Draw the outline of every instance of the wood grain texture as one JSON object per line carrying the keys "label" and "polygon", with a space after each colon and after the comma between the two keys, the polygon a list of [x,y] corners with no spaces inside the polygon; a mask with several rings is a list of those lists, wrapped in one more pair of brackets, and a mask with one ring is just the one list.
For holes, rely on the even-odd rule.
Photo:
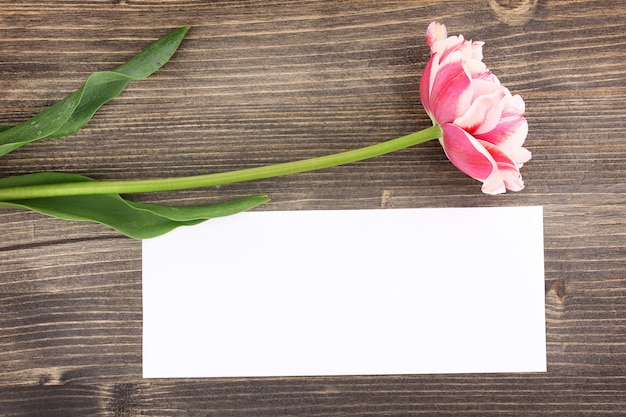
{"label": "wood grain texture", "polygon": [[0,123],[17,123],[77,88],[92,71],[111,69],[175,26],[193,26],[176,57],[149,80],[133,83],[123,95],[103,108],[83,131],[74,136],[29,145],[2,158],[0,177],[42,170],[68,171],[100,178],[150,177],[227,170],[347,150],[418,130],[429,123],[419,101],[418,82],[429,53],[423,35],[430,20],[443,20],[451,33],[485,41],[485,62],[513,92],[524,96],[530,128],[527,145],[535,157],[523,168],[526,190],[495,197],[481,195],[478,184],[454,169],[435,142],[364,162],[312,173],[203,190],[135,196],[137,200],[189,205],[265,191],[273,200],[259,210],[300,209],[544,205],[548,370],[546,374],[370,376],[354,377],[148,380],[141,379],[141,245],[102,226],[59,221],[23,211],[0,211],[0,416],[410,416],[620,416],[626,408],[626,89],[626,9],[622,1],[544,0],[398,1],[184,1],[164,0],[0,1]]}

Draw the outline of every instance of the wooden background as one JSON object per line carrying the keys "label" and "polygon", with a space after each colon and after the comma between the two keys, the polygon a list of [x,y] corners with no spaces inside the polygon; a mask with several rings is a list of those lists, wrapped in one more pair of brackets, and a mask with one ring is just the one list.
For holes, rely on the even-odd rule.
{"label": "wooden background", "polygon": [[346,150],[396,137],[430,125],[418,97],[418,82],[429,53],[423,36],[430,20],[443,20],[451,33],[485,41],[485,62],[513,92],[524,96],[530,128],[527,144],[535,158],[523,168],[526,190],[495,197],[480,194],[480,184],[454,169],[436,141],[361,163],[318,172],[211,189],[136,196],[137,200],[189,205],[265,191],[273,200],[260,210],[541,205],[545,207],[545,247],[548,372],[533,374],[147,380],[141,379],[141,244],[99,225],[64,222],[25,211],[0,210],[0,416],[408,416],[412,415],[533,416],[614,416],[626,414],[626,170],[626,8],[622,0],[316,1],[0,0],[0,123],[18,123],[79,87],[92,71],[112,69],[176,26],[193,26],[175,58],[147,81],[133,83],[123,95],[103,108],[86,128],[75,136],[33,144],[1,158],[0,176],[47,170],[79,173],[102,179],[192,174],[247,167]]}

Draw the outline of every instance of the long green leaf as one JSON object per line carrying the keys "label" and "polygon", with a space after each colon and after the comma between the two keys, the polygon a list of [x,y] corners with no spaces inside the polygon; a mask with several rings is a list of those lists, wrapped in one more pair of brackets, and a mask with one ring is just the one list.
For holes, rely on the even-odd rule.
{"label": "long green leaf", "polygon": [[31,142],[73,134],[87,124],[97,110],[108,101],[118,96],[131,81],[146,78],[166,63],[174,53],[182,41],[189,27],[182,27],[171,32],[151,44],[136,56],[124,64],[112,71],[97,72],[89,76],[84,85],[78,90],[17,126],[8,126],[0,127],[0,156],[8,153]]}
{"label": "long green leaf", "polygon": [[[211,205],[199,206],[175,207],[129,201],[116,194],[97,195],[54,197],[0,202],[0,208],[12,208],[29,209],[47,215],[67,220],[90,221],[105,224],[131,238],[144,239],[155,237],[166,233],[179,226],[194,225],[209,219],[230,215],[249,210],[267,201],[267,197],[263,195],[254,195]],[[0,187],[6,187],[74,182],[96,181],[90,178],[75,174],[55,173],[36,173],[0,179]]]}

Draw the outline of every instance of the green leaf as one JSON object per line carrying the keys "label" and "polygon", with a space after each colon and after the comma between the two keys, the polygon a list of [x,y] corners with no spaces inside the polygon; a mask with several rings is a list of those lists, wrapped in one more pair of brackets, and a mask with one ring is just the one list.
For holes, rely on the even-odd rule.
{"label": "green leaf", "polygon": [[[0,202],[0,208],[12,208],[29,209],[47,215],[67,220],[90,221],[105,224],[131,238],[144,239],[155,237],[166,233],[179,226],[194,225],[209,219],[230,215],[249,210],[267,201],[267,197],[263,195],[253,195],[246,197],[204,206],[175,207],[129,201],[116,194],[52,197]],[[0,188],[21,186],[90,181],[96,181],[82,175],[59,173],[36,173],[0,179]]]}
{"label": "green leaf", "polygon": [[18,148],[34,141],[70,135],[76,132],[87,124],[97,110],[108,101],[118,96],[132,80],[145,79],[168,61],[181,43],[190,27],[182,27],[171,32],[151,44],[136,56],[124,64],[112,71],[97,72],[89,76],[84,85],[78,90],[17,126],[0,125],[0,157]]}

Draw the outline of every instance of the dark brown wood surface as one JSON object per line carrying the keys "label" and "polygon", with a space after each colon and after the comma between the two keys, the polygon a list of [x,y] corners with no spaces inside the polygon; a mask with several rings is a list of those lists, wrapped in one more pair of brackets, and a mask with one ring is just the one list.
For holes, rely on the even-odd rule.
{"label": "dark brown wood surface", "polygon": [[528,188],[496,197],[480,194],[480,184],[453,168],[435,141],[361,163],[305,174],[209,189],[134,196],[135,200],[184,204],[201,203],[259,192],[268,193],[273,200],[259,210],[544,205],[548,373],[524,374],[150,380],[141,379],[141,243],[121,236],[103,226],[54,220],[31,212],[0,210],[0,416],[407,416],[411,415],[534,416],[617,416],[626,414],[626,69],[626,7],[622,0],[319,1],[29,0],[0,0],[0,123],[18,123],[79,87],[90,72],[113,68],[174,27],[190,24],[192,28],[175,58],[147,81],[133,83],[123,95],[103,108],[80,134],[30,145],[1,158],[0,177],[43,170],[74,172],[98,178],[140,178],[213,172],[326,154],[396,137],[430,125],[419,100],[418,83],[429,53],[423,35],[430,20],[443,20],[451,33],[485,41],[485,62],[513,92],[524,96],[530,128],[527,145],[535,157],[522,170]]}

